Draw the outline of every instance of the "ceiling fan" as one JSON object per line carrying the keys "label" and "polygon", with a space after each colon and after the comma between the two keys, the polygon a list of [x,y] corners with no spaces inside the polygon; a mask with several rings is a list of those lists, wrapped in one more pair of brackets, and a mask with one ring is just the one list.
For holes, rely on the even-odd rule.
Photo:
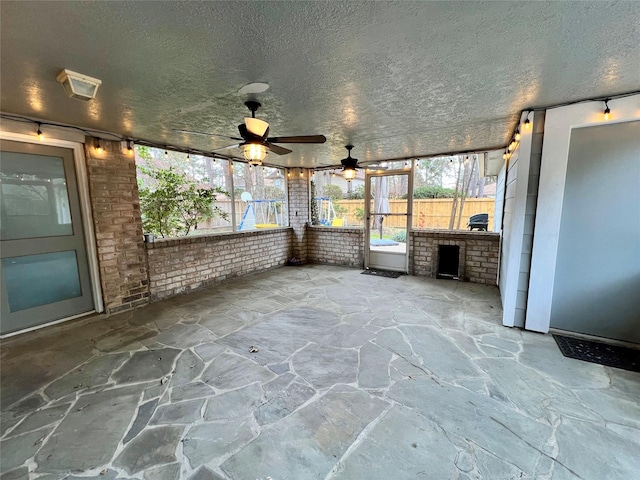
{"label": "ceiling fan", "polygon": [[173,129],[177,132],[200,135],[213,136],[226,138],[242,142],[213,150],[215,151],[241,147],[245,158],[252,165],[261,165],[267,154],[267,150],[279,155],[285,155],[293,151],[289,149],[275,144],[277,143],[320,144],[326,142],[326,137],[322,135],[291,136],[269,137],[269,126],[268,122],[255,118],[255,112],[260,108],[261,104],[255,100],[250,100],[244,103],[251,112],[251,117],[245,117],[243,124],[237,125],[241,137],[236,137],[185,130]]}
{"label": "ceiling fan", "polygon": [[349,181],[352,180],[356,177],[356,171],[358,160],[355,158],[351,157],[351,150],[355,147],[349,144],[344,147],[348,150],[348,156],[340,161],[343,167],[343,171],[342,171],[344,179]]}

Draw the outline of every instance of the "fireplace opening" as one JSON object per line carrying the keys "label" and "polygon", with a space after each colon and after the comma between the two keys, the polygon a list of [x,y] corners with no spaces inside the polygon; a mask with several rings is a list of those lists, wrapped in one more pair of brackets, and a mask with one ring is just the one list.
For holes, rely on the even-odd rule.
{"label": "fireplace opening", "polygon": [[458,279],[459,271],[459,251],[460,247],[456,245],[438,245],[438,266],[436,278],[449,279]]}

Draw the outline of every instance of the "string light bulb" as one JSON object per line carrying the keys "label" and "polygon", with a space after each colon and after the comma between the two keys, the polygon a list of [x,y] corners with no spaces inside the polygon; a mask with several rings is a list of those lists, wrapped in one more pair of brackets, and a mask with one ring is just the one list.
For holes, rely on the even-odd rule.
{"label": "string light bulb", "polygon": [[41,141],[43,141],[44,137],[40,127],[41,127],[41,123],[37,123],[37,132],[36,132],[38,140]]}
{"label": "string light bulb", "polygon": [[607,100],[604,100],[605,105],[604,114],[604,118],[607,122],[610,118],[610,116],[611,112],[609,107],[608,104],[609,99],[605,99]]}
{"label": "string light bulb", "polygon": [[133,155],[133,148],[131,140],[127,140],[127,151],[128,155]]}
{"label": "string light bulb", "polygon": [[190,160],[190,155],[188,151],[186,157],[187,162],[191,161]]}
{"label": "string light bulb", "polygon": [[531,112],[527,112],[527,116],[524,123],[524,127],[526,130],[530,130],[531,126],[531,124],[529,118],[529,113]]}
{"label": "string light bulb", "polygon": [[168,151],[166,150],[166,146],[165,149],[164,154],[165,160],[168,156]]}
{"label": "string light bulb", "polygon": [[515,137],[514,135],[515,141],[520,141],[521,137],[521,135],[519,130],[518,128],[515,132]]}
{"label": "string light bulb", "polygon": [[103,151],[100,141],[100,139],[96,138],[94,143],[94,147],[97,153],[102,153],[102,149]]}
{"label": "string light bulb", "polygon": [[304,173],[304,171],[301,167],[299,175],[301,179],[302,177],[303,179]]}

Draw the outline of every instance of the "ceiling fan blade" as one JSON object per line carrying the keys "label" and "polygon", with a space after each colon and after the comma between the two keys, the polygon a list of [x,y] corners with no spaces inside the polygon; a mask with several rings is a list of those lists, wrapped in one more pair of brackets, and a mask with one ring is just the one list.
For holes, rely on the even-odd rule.
{"label": "ceiling fan blade", "polygon": [[236,148],[240,146],[242,144],[235,144],[231,145],[228,145],[228,146],[216,148],[210,151],[214,152],[222,150],[226,150]]}
{"label": "ceiling fan blade", "polygon": [[305,136],[291,136],[271,137],[266,140],[270,142],[281,143],[325,143],[327,138],[323,135],[307,135]]}
{"label": "ceiling fan blade", "polygon": [[283,147],[267,142],[263,143],[269,150],[278,155],[285,155],[292,152],[292,150]]}
{"label": "ceiling fan blade", "polygon": [[248,132],[261,138],[265,136],[269,127],[268,122],[255,118],[249,117],[244,118],[244,119]]}
{"label": "ceiling fan blade", "polygon": [[211,133],[200,132],[187,130],[177,129],[172,129],[172,131],[180,133],[184,133],[189,134],[205,136],[211,136],[225,138],[235,140],[243,140],[242,138],[234,137],[230,136]]}

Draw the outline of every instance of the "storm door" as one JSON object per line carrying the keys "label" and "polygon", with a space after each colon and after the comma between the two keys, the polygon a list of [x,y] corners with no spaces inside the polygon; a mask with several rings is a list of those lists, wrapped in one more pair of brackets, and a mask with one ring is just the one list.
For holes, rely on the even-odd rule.
{"label": "storm door", "polygon": [[380,173],[371,173],[367,172],[365,180],[365,262],[365,268],[374,268],[408,273],[409,229],[411,225],[412,189],[412,182],[413,178],[410,171],[402,170]]}

